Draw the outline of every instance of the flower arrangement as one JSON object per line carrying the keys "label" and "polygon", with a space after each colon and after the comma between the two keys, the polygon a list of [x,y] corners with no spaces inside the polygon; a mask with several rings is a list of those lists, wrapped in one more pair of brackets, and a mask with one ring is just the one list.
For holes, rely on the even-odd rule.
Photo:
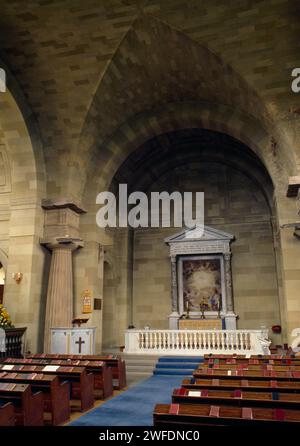
{"label": "flower arrangement", "polygon": [[11,319],[9,314],[6,308],[1,304],[0,305],[0,327],[13,327]]}

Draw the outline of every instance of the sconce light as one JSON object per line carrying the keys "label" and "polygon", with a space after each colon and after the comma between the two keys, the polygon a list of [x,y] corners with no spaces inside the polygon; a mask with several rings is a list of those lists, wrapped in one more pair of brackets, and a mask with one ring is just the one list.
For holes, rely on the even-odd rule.
{"label": "sconce light", "polygon": [[296,222],[294,223],[282,224],[280,227],[281,229],[290,228],[294,229],[293,235],[297,238],[300,239],[300,222]]}
{"label": "sconce light", "polygon": [[13,272],[12,277],[16,282],[18,284],[20,283],[23,277],[23,273],[19,272],[15,273],[14,274]]}

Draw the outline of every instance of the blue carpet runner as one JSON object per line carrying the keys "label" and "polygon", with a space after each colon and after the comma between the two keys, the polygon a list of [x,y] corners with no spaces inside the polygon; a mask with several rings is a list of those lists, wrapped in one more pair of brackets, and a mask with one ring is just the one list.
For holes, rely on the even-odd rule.
{"label": "blue carpet runner", "polygon": [[109,400],[99,407],[82,416],[68,425],[71,426],[152,426],[153,422],[152,415],[155,404],[160,403],[171,403],[171,397],[173,389],[180,387],[183,377],[181,376],[152,376],[117,396]]}
{"label": "blue carpet runner", "polygon": [[167,356],[159,358],[159,359],[153,372],[154,376],[172,375],[185,376],[192,375],[193,371],[197,368],[198,365],[204,361],[204,357],[169,357]]}

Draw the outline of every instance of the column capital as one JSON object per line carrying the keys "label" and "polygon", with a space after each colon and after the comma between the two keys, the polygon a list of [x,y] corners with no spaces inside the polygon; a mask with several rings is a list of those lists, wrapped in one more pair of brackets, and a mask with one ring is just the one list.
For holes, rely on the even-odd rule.
{"label": "column capital", "polygon": [[171,263],[176,263],[177,259],[177,256],[175,255],[171,255],[170,258]]}
{"label": "column capital", "polygon": [[53,238],[55,243],[57,239],[65,239],[69,238],[76,239],[80,239],[80,216],[86,212],[75,203],[71,203],[70,200],[63,200],[63,199],[54,201],[48,200],[43,200],[42,206],[44,210],[44,230],[43,239],[52,242]]}
{"label": "column capital", "polygon": [[50,239],[42,239],[40,240],[40,244],[44,246],[48,249],[54,251],[52,250],[59,249],[64,249],[73,251],[84,246],[84,243],[82,239],[69,237],[54,237]]}

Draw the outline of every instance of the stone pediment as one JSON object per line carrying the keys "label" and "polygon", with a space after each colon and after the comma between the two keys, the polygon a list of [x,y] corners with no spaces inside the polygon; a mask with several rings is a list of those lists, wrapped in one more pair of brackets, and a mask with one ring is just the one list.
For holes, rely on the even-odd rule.
{"label": "stone pediment", "polygon": [[165,239],[165,242],[168,244],[179,242],[203,241],[221,241],[230,243],[235,237],[231,234],[225,232],[218,229],[212,228],[208,226],[204,226],[204,231],[203,227],[195,226],[192,228],[188,228],[172,236]]}

